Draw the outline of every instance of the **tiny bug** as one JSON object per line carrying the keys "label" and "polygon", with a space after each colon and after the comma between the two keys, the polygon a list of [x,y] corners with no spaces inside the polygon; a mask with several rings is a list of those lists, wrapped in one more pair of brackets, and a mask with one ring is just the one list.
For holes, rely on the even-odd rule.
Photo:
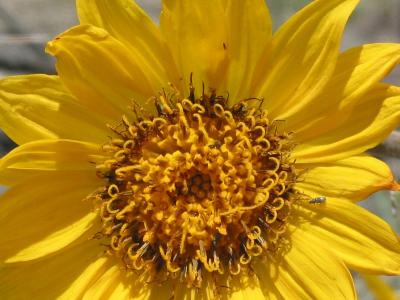
{"label": "tiny bug", "polygon": [[327,199],[325,199],[327,198],[323,196],[320,196],[313,198],[308,202],[311,204],[321,204],[325,203]]}

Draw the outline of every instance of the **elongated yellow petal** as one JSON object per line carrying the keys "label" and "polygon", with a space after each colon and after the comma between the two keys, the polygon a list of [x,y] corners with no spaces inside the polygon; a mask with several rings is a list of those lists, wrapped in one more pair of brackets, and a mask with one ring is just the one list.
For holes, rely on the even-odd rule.
{"label": "elongated yellow petal", "polygon": [[[135,294],[133,289],[130,285],[126,285],[120,282],[118,282],[115,288],[112,292],[108,298],[109,299],[113,299],[117,300],[122,299],[131,300],[129,299],[140,300],[146,300],[150,298],[144,297],[140,294],[137,294],[132,297],[132,294]],[[148,287],[147,290],[151,290]],[[86,298],[89,299],[94,299],[92,298]]]}
{"label": "elongated yellow petal", "polygon": [[263,274],[256,276],[254,274],[250,275],[243,274],[242,276],[234,278],[231,283],[231,291],[225,291],[229,295],[229,299],[236,300],[245,300],[249,299],[256,300],[262,300],[266,299],[265,291],[262,289],[260,281],[263,279]]}
{"label": "elongated yellow petal", "polygon": [[145,12],[132,0],[115,0],[111,1],[95,0],[77,0],[77,5],[78,13],[81,24],[90,24],[104,29],[117,39],[125,44],[129,49],[132,56],[136,58],[140,63],[141,70],[146,74],[152,84],[160,89],[167,86],[169,81],[176,85],[180,85],[178,73],[171,54],[162,37],[159,29]]}
{"label": "elongated yellow petal", "polygon": [[268,9],[264,0],[249,0],[247,1],[228,1],[226,11],[227,18],[228,38],[225,42],[225,47],[229,57],[229,66],[224,85],[229,93],[229,97],[232,103],[254,95],[253,91],[250,90],[252,75],[262,53],[265,48],[269,47],[272,36],[272,27],[271,20]]}
{"label": "elongated yellow petal", "polygon": [[[206,282],[200,289],[187,288],[183,283],[164,282],[156,288],[148,288],[150,287],[139,283],[133,274],[127,275],[124,271],[117,267],[112,267],[90,287],[84,297],[84,299],[98,299],[102,298],[113,299],[120,299],[155,300],[172,297],[178,300],[200,299],[207,300],[212,300],[224,294],[230,299],[240,300],[254,299],[266,299],[260,286],[261,284],[255,275],[252,275],[233,278],[230,282],[231,287],[220,286],[208,275],[204,274]],[[221,290],[219,295],[217,290]],[[276,298],[267,298],[271,300]],[[228,289],[223,291],[220,289]]]}
{"label": "elongated yellow petal", "polygon": [[332,161],[359,154],[375,146],[387,137],[388,134],[397,127],[400,121],[400,88],[384,84],[378,84],[376,88],[363,97],[360,103],[349,109],[352,113],[352,117],[348,119],[337,127],[331,129],[322,136],[300,144],[294,151],[294,155],[299,163],[311,163]]}
{"label": "elongated yellow petal", "polygon": [[290,237],[287,246],[282,251],[282,255],[269,260],[269,263],[261,263],[256,266],[257,273],[261,273],[264,267],[265,272],[269,272],[272,283],[279,291],[283,299],[356,299],[352,278],[348,270],[341,260],[337,258],[336,254],[332,253],[324,248],[320,244],[310,243],[306,236],[294,230]]}
{"label": "elongated yellow petal", "polygon": [[336,255],[342,258],[349,267],[358,271],[371,274],[400,274],[400,241],[397,235],[386,222],[359,206],[349,201],[332,198],[328,198],[325,204],[319,205],[314,205],[306,203],[296,210],[297,214],[306,220],[301,227],[296,229],[299,233],[306,235],[310,242],[320,245],[326,245],[330,248],[334,249]]}
{"label": "elongated yellow petal", "polygon": [[97,215],[92,212],[92,203],[83,199],[98,187],[90,180],[86,180],[85,176],[74,175],[74,177],[56,178],[49,176],[44,176],[18,184],[10,188],[5,194],[0,197],[0,209],[2,213],[0,217],[0,261],[17,262],[33,260],[56,252],[78,241],[87,239],[99,229],[93,227]]}
{"label": "elongated yellow petal", "polygon": [[160,87],[155,87],[141,67],[142,62],[139,57],[135,57],[125,45],[113,37],[103,29],[87,25],[81,25],[72,28],[60,35],[54,40],[48,43],[46,51],[57,58],[56,68],[61,79],[71,92],[81,101],[89,105],[94,112],[108,113],[116,122],[120,121],[122,114],[130,115],[133,100],[144,107],[149,97],[156,95]]}
{"label": "elongated yellow petal", "polygon": [[[156,282],[151,284],[144,284],[138,280],[137,274],[128,273],[123,269],[119,268],[116,264],[109,267],[107,271],[93,283],[87,289],[84,294],[83,299],[113,299],[118,300],[122,299],[147,300],[156,300],[166,298],[168,298],[173,295],[173,288],[171,282],[162,282],[159,286]],[[177,296],[175,294],[175,299],[182,299]],[[153,286],[154,283],[157,286]]]}
{"label": "elongated yellow petal", "polygon": [[286,116],[298,110],[306,103],[315,97],[326,85],[335,69],[339,48],[344,27],[350,15],[357,4],[359,0],[334,0],[330,1],[314,1],[298,13],[279,29],[273,38],[271,47],[266,49],[264,56],[259,64],[259,68],[256,72],[254,80],[258,87],[258,96],[265,98],[265,107],[269,112],[272,118],[279,116]]}
{"label": "elongated yellow petal", "polygon": [[66,89],[57,76],[53,76],[38,74],[37,75],[15,76],[0,80],[0,126],[4,132],[18,144],[22,144],[28,142],[41,139],[62,138],[80,140],[103,143],[108,131],[105,125],[105,121],[95,114],[88,113],[88,108],[77,101]]}
{"label": "elongated yellow petal", "polygon": [[[261,280],[266,279],[265,270],[259,274],[249,273],[243,273],[238,276],[230,277],[224,276],[217,281],[213,277],[213,276],[207,273],[203,274],[203,284],[201,288],[197,289],[189,288],[183,283],[173,285],[175,299],[184,300],[199,299],[206,300],[210,300],[222,298],[222,299],[243,300],[252,299],[256,300],[273,299],[266,295],[269,291],[266,290],[264,284]],[[163,294],[157,293],[159,297]],[[158,297],[153,299],[159,299]]]}
{"label": "elongated yellow petal", "polygon": [[[110,297],[113,292],[119,283],[121,279],[122,275],[121,274],[122,270],[117,267],[119,266],[113,265],[95,282],[91,285],[85,293],[82,299],[117,299]],[[125,297],[121,297],[123,295],[119,295],[120,297],[119,299],[127,299],[126,294]]]}
{"label": "elongated yellow petal", "polygon": [[395,290],[386,283],[383,280],[376,276],[370,275],[366,275],[360,274],[366,283],[369,289],[375,297],[376,300],[398,300],[399,298],[396,294]]}
{"label": "elongated yellow petal", "polygon": [[202,91],[202,86],[204,82],[206,88],[219,88],[227,66],[228,60],[228,54],[224,46],[228,38],[228,33],[225,24],[226,20],[224,11],[225,1],[221,0],[210,1],[198,0],[189,1],[185,0],[163,0],[162,12],[160,18],[161,30],[171,50],[176,61],[186,92],[189,86],[189,78],[192,73],[194,85],[197,91]]}
{"label": "elongated yellow petal", "polygon": [[269,297],[266,298],[265,291],[262,287],[263,283],[259,280],[261,273],[259,276],[249,272],[248,274],[243,274],[229,278],[225,276],[216,280],[211,274],[203,274],[203,286],[199,289],[188,288],[184,283],[175,284],[175,292],[174,290],[175,299],[184,300],[200,299],[205,300],[222,299],[243,300],[252,299],[256,300],[273,299]]}
{"label": "elongated yellow petal", "polygon": [[95,166],[93,163],[103,158],[100,146],[94,144],[70,140],[42,140],[28,143],[27,143],[15,149],[9,153],[0,160],[0,184],[7,185],[12,185],[36,176],[42,174],[46,174],[50,176],[73,176],[73,174],[80,174],[88,179],[98,183],[100,181],[95,175]]}
{"label": "elongated yellow petal", "polygon": [[339,56],[337,65],[334,73],[327,85],[320,94],[312,101],[302,108],[302,111],[288,116],[286,124],[286,129],[296,131],[296,139],[299,143],[322,134],[332,128],[349,118],[349,108],[362,101],[362,97],[367,93],[393,69],[400,61],[400,44],[369,44],[347,50]]}
{"label": "elongated yellow petal", "polygon": [[[97,275],[90,272],[90,266],[102,264],[97,261],[103,250],[96,239],[81,244],[67,251],[61,252],[51,257],[29,263],[15,264],[4,264],[0,265],[0,294],[2,298],[11,300],[24,299],[56,299],[71,288],[76,279],[91,276],[95,279]],[[72,299],[76,299],[79,293],[73,295]],[[86,278],[87,281],[91,281],[91,278]]]}
{"label": "elongated yellow petal", "polygon": [[261,261],[256,261],[252,266],[254,269],[256,275],[259,279],[258,281],[266,299],[275,300],[281,300],[285,298],[279,289],[279,285],[281,285],[276,282],[280,280],[279,275],[280,274],[279,269],[279,263],[278,265],[279,260],[277,261],[272,258],[268,258],[267,260]]}
{"label": "elongated yellow petal", "polygon": [[67,300],[76,298],[81,299],[89,288],[110,268],[116,262],[102,254],[98,254],[95,260],[94,260],[79,274],[74,279],[64,291],[57,299],[63,300]]}
{"label": "elongated yellow petal", "polygon": [[393,175],[390,169],[384,162],[372,157],[366,156],[356,156],[329,163],[310,165],[303,165],[307,170],[301,177],[300,182],[296,184],[297,189],[301,191],[303,189],[313,191],[317,195],[321,195],[329,197],[340,197],[356,201],[364,199],[371,194],[383,189],[398,189],[399,185],[394,180]]}
{"label": "elongated yellow petal", "polygon": [[208,282],[203,284],[203,285],[200,289],[196,291],[195,289],[189,288],[183,283],[177,283],[173,289],[171,289],[172,293],[166,294],[171,296],[174,295],[176,299],[183,300],[189,300],[199,298],[203,300],[208,300],[215,299],[216,296],[214,296],[214,290],[208,286]]}

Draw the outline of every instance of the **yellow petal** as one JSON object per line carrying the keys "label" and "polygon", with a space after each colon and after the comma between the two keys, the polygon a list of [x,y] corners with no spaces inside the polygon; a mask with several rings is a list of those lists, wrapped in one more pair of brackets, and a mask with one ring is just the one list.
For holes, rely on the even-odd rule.
{"label": "yellow petal", "polygon": [[[129,300],[133,299],[135,300],[144,299],[142,300],[148,299],[146,296],[146,298],[139,294],[132,297],[132,295],[131,297],[133,291],[129,285],[125,285],[121,283],[118,283],[117,285],[110,295],[107,299],[116,300],[124,299]],[[89,299],[94,299],[92,298],[86,298]]]}
{"label": "yellow petal", "polygon": [[301,144],[294,149],[294,156],[299,163],[312,163],[332,161],[359,154],[375,146],[385,139],[389,133],[397,127],[400,121],[400,88],[384,84],[379,84],[371,91],[353,108],[349,108],[351,111],[351,117],[341,124],[334,128],[326,132],[321,136]]}
{"label": "yellow petal", "polygon": [[369,289],[375,297],[376,300],[396,300],[400,299],[396,296],[396,294],[395,290],[378,277],[377,276],[367,275],[360,274],[366,283]]}
{"label": "yellow petal", "polygon": [[8,189],[0,198],[0,261],[13,262],[20,262],[32,260],[51,254],[80,241],[87,239],[100,229],[93,225],[101,226],[95,222],[97,215],[92,212],[92,202],[83,200],[98,187],[91,181],[87,181],[84,176],[76,175],[72,178],[59,178],[47,176],[43,176],[16,185]]}
{"label": "yellow petal", "polygon": [[220,86],[228,61],[228,55],[224,45],[227,41],[228,37],[227,29],[225,23],[226,21],[224,9],[225,1],[221,0],[210,1],[198,0],[189,1],[185,0],[163,0],[162,12],[160,18],[160,22],[161,30],[172,52],[181,76],[186,91],[188,90],[190,74],[193,74],[193,81],[197,92],[201,92],[203,82],[207,89],[212,88],[216,89]]}
{"label": "yellow petal", "polygon": [[286,121],[286,127],[289,131],[292,130],[296,131],[296,140],[300,143],[313,137],[320,135],[349,118],[349,107],[356,105],[362,98],[367,93],[393,69],[400,61],[400,44],[369,44],[347,50],[339,56],[337,65],[334,74],[319,96],[302,108],[302,111],[288,117]]}
{"label": "yellow petal", "polygon": [[159,87],[155,88],[141,68],[141,64],[146,64],[139,57],[135,57],[125,45],[113,37],[103,29],[87,25],[82,25],[71,28],[47,44],[46,51],[57,58],[56,68],[61,79],[70,91],[81,101],[88,105],[94,112],[107,113],[114,122],[118,122],[123,114],[130,114],[133,101],[143,106],[148,98],[157,94]]}
{"label": "yellow petal", "polygon": [[283,293],[280,292],[276,283],[277,279],[276,276],[277,272],[273,272],[278,266],[271,266],[275,263],[271,262],[270,263],[258,264],[254,264],[254,268],[259,278],[259,282],[265,296],[265,299],[274,300],[284,300]]}
{"label": "yellow petal", "polygon": [[281,280],[279,277],[280,272],[279,271],[279,265],[275,259],[269,256],[267,259],[262,261],[256,259],[252,265],[253,270],[254,269],[255,273],[259,280],[258,281],[266,299],[275,300],[281,300],[285,299],[282,292],[278,289],[281,284],[276,283]]}
{"label": "yellow petal", "polygon": [[[138,274],[130,272],[128,273],[118,265],[118,263],[114,261],[115,265],[109,267],[107,271],[100,277],[89,287],[87,289],[82,299],[106,299],[119,300],[123,299],[146,300],[150,300],[167,299],[173,295],[172,289],[172,285],[170,281],[150,284],[145,284],[139,280],[137,276]],[[173,299],[180,299],[178,296]]]}
{"label": "yellow petal", "polygon": [[208,300],[218,299],[247,300],[247,299],[262,300],[266,299],[264,292],[261,287],[262,284],[256,275],[251,273],[252,274],[241,273],[240,275],[229,278],[226,275],[217,279],[209,274],[203,272],[203,284],[201,288],[197,289],[189,288],[183,283],[174,284],[174,299],[185,300],[197,299]]}
{"label": "yellow petal", "polygon": [[[77,278],[85,278],[89,283],[93,278],[87,278],[92,276],[96,279],[96,274],[92,271],[90,266],[97,265],[100,270],[101,261],[97,262],[102,253],[103,249],[97,240],[88,241],[66,251],[61,252],[49,258],[28,263],[16,264],[4,264],[0,265],[0,294],[3,299],[56,299],[73,286]],[[69,299],[78,299],[79,291]]]}
{"label": "yellow petal", "polygon": [[132,0],[115,0],[111,1],[93,0],[77,0],[77,5],[78,13],[81,24],[88,24],[105,29],[114,37],[125,44],[129,49],[132,56],[137,58],[141,62],[140,66],[142,70],[147,76],[152,84],[160,89],[165,87],[169,81],[179,86],[179,76],[171,54],[166,44],[163,40],[159,29],[145,12]]}
{"label": "yellow petal", "polygon": [[256,273],[269,272],[272,283],[282,296],[282,299],[356,299],[352,278],[348,270],[341,260],[336,257],[335,254],[327,250],[321,244],[312,243],[303,235],[295,229],[288,238],[289,240],[287,246],[275,254],[275,258],[270,258],[267,263],[255,265]]}
{"label": "yellow petal", "polygon": [[326,245],[351,268],[363,273],[396,275],[400,275],[400,241],[397,235],[386,222],[359,206],[349,201],[332,198],[328,198],[325,204],[319,205],[315,205],[304,203],[301,207],[297,208],[295,213],[304,219],[303,225],[296,230],[307,236],[311,243]]}
{"label": "yellow petal", "polygon": [[258,96],[263,97],[265,106],[272,118],[278,117],[284,117],[299,109],[306,103],[315,97],[322,90],[329,80],[335,69],[339,48],[344,27],[350,15],[357,4],[359,0],[332,0],[330,1],[314,1],[294,16],[280,28],[273,38],[271,47],[267,49],[255,74],[254,82],[258,87]]}
{"label": "yellow petal", "polygon": [[[117,267],[119,266],[113,265],[97,280],[90,286],[84,294],[83,299],[116,299],[109,297],[115,289],[121,279],[121,274],[122,270]],[[121,297],[118,299],[128,299],[125,297]]]}
{"label": "yellow petal", "polygon": [[[311,244],[307,238],[300,233],[293,232],[291,238],[292,247],[287,254],[284,254],[284,263],[282,267],[282,280],[287,282],[289,287],[294,287],[294,291],[299,292],[299,295],[304,294],[309,296],[305,298],[326,299],[356,299],[355,291],[352,279],[350,273],[343,263],[337,258],[336,254],[328,251],[321,247],[320,244]],[[289,291],[288,295],[292,295],[292,291]],[[293,299],[300,299],[301,297],[290,298]]]}
{"label": "yellow petal", "polygon": [[[67,300],[72,299],[81,299],[88,289],[91,286],[112,266],[115,261],[110,259],[101,253],[96,256],[97,259],[92,261],[81,273],[77,275],[73,282],[71,282],[67,288],[57,299],[63,299]],[[101,249],[100,244],[95,246]]]}
{"label": "yellow petal", "polygon": [[[187,288],[186,285],[180,282],[168,281],[159,283],[155,282],[154,285],[143,285],[134,274],[127,275],[122,268],[115,266],[112,267],[90,287],[85,295],[84,299],[126,299],[149,300],[168,299],[171,297],[177,300],[199,299],[208,300],[218,299],[218,296],[225,295],[230,299],[240,300],[255,299],[266,299],[260,287],[260,283],[255,275],[244,275],[230,279],[230,287],[220,286],[216,286],[217,282],[205,273],[203,278],[204,282],[203,286],[199,289]],[[267,298],[271,300],[276,298]]]}
{"label": "yellow petal", "polygon": [[261,286],[260,280],[262,280],[262,274],[257,276],[253,275],[242,274],[239,276],[232,278],[231,286],[231,290],[225,291],[228,295],[229,299],[236,300],[246,300],[250,299],[255,300],[264,300],[268,296],[264,294],[264,291]]}
{"label": "yellow petal", "polygon": [[307,171],[301,176],[300,181],[296,186],[299,191],[303,189],[312,191],[317,195],[321,195],[329,197],[339,197],[349,199],[356,201],[364,199],[371,194],[383,189],[398,189],[399,185],[394,180],[393,175],[390,169],[384,162],[372,157],[366,156],[356,156],[329,163],[324,163],[312,165],[302,165]]}
{"label": "yellow petal", "polygon": [[61,138],[72,139],[103,143],[108,132],[104,122],[100,118],[94,114],[88,113],[88,108],[77,101],[65,88],[57,76],[53,76],[38,74],[37,75],[15,76],[0,80],[0,126],[5,133],[18,144],[22,144],[28,142],[41,139]]}
{"label": "yellow petal", "polygon": [[52,176],[75,176],[72,174],[80,174],[86,178],[95,182],[99,182],[96,177],[95,162],[103,160],[101,149],[98,145],[89,143],[70,140],[42,140],[28,143],[27,143],[15,149],[9,153],[0,160],[0,184],[7,185],[12,185],[36,176],[42,174]]}
{"label": "yellow petal", "polygon": [[229,67],[226,76],[226,83],[223,83],[229,93],[229,99],[234,103],[242,99],[254,96],[253,92],[250,89],[252,79],[250,75],[253,74],[255,68],[260,58],[262,51],[269,46],[272,35],[272,27],[270,15],[268,9],[264,0],[250,0],[246,1],[228,1],[227,8],[227,27],[229,31],[228,38],[224,45],[229,56]]}

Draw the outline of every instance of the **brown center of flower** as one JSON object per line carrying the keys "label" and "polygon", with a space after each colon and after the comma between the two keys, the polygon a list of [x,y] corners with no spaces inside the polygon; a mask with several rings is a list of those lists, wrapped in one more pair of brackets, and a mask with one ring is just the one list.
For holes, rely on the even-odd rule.
{"label": "brown center of flower", "polygon": [[278,130],[276,123],[270,122],[260,107],[262,103],[259,99],[245,99],[230,107],[227,100],[212,93],[196,97],[192,87],[189,97],[184,99],[176,93],[169,95],[163,94],[153,100],[159,115],[145,119],[139,116],[131,122],[124,117],[121,130],[114,130],[119,135],[103,148],[113,157],[98,166],[99,174],[107,180],[107,186],[95,195],[103,226],[102,233],[107,238],[108,252],[120,258],[128,269],[141,270],[148,280],[178,278],[190,287],[197,287],[201,285],[204,272],[219,274],[238,274],[249,266],[253,257],[274,251],[285,228],[291,205],[296,197],[293,187],[297,175],[290,157],[292,146],[289,135]]}

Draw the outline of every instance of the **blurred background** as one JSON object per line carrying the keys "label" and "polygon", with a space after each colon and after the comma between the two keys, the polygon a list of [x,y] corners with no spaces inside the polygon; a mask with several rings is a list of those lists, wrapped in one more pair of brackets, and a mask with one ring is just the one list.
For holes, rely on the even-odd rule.
{"label": "blurred background", "polygon": [[[0,78],[11,75],[34,73],[40,73],[55,74],[52,57],[45,54],[43,50],[46,42],[69,27],[77,24],[74,0],[0,0]],[[360,44],[378,42],[400,42],[400,0],[363,0],[352,17],[345,33],[342,48],[346,49]],[[400,213],[396,211],[396,206],[400,210],[400,197],[394,193],[383,192],[375,195],[362,204],[387,220],[400,233]],[[274,22],[274,29],[278,28],[287,18],[310,1],[304,0],[267,0]],[[400,171],[400,135],[393,133],[389,140],[372,151],[373,154],[387,161],[391,166],[399,179]],[[160,10],[160,0],[138,0],[138,2],[153,18],[157,23]],[[358,279],[358,275],[354,274],[360,299],[374,299],[363,281]],[[0,157],[12,149],[16,145],[0,132]],[[400,68],[398,67],[385,81],[395,84],[400,86]],[[400,291],[400,281],[398,277],[386,277],[382,279],[396,289]]]}

